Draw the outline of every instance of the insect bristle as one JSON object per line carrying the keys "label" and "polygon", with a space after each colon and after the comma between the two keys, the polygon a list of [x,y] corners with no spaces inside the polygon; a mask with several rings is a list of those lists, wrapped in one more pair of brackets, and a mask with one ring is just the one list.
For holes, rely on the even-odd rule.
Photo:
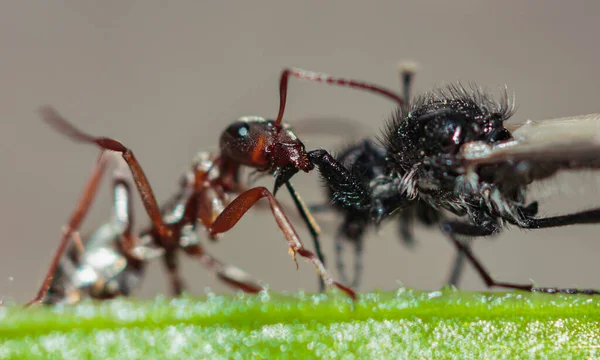
{"label": "insect bristle", "polygon": [[442,104],[451,104],[464,111],[473,111],[482,115],[495,114],[503,121],[508,119],[515,113],[516,109],[514,98],[514,92],[510,97],[506,85],[499,100],[495,99],[489,91],[473,82],[469,82],[466,86],[458,82],[435,88],[430,91],[426,92],[410,101],[410,112],[416,112],[421,109]]}

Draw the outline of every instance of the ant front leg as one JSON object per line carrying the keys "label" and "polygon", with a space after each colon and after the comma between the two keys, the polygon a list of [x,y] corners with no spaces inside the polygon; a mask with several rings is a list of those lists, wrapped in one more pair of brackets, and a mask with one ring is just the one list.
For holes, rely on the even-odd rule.
{"label": "ant front leg", "polygon": [[[297,209],[299,212],[311,235],[315,249],[316,254],[319,260],[325,265],[325,258],[323,254],[321,249],[319,236],[321,231],[316,221],[310,212],[308,208],[299,195],[289,180],[285,182],[285,184],[295,204]],[[323,292],[325,289],[325,284],[322,278],[319,276],[319,292]]]}
{"label": "ant front leg", "polygon": [[39,303],[43,301],[52,282],[55,273],[59,265],[61,259],[73,235],[79,228],[84,219],[87,214],[97,192],[102,176],[105,172],[107,160],[102,150],[100,155],[88,180],[82,195],[77,204],[66,227],[65,227],[58,247],[54,255],[43,282],[38,291],[35,297],[25,305],[28,306]]}
{"label": "ant front leg", "polygon": [[291,254],[296,262],[296,255],[298,254],[313,264],[315,268],[328,286],[334,286],[340,289],[354,299],[356,298],[355,292],[349,288],[333,280],[321,261],[311,252],[305,249],[300,239],[294,229],[291,223],[282,210],[281,206],[270,191],[264,187],[256,187],[241,194],[230,203],[217,218],[212,225],[209,230],[210,235],[213,236],[230,230],[253,205],[263,198],[267,198],[273,214],[277,223],[289,244]]}

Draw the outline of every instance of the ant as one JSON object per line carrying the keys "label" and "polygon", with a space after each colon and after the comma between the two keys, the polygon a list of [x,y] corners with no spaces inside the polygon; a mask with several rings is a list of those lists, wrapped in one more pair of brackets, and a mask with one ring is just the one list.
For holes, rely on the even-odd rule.
{"label": "ant", "polygon": [[[28,305],[42,302],[46,304],[67,303],[72,304],[77,302],[84,296],[100,300],[110,299],[120,296],[129,296],[141,281],[145,270],[145,264],[152,258],[162,256],[168,266],[173,261],[175,249],[167,249],[156,247],[156,242],[152,242],[150,229],[144,230],[139,238],[133,234],[133,212],[130,179],[126,176],[124,160],[115,157],[109,158],[103,150],[86,184],[85,190],[64,230],[63,236],[44,281],[36,297],[30,301]],[[185,217],[181,209],[187,199],[183,194],[184,189],[188,189],[193,173],[189,172],[182,178],[182,190],[162,208],[163,218],[181,228],[180,246],[188,254],[197,257],[204,266],[221,280],[233,287],[251,293],[256,293],[264,289],[253,281],[246,273],[240,269],[224,264],[203,250],[197,241],[195,228],[187,223],[190,219]],[[101,226],[88,237],[84,245],[79,236],[78,229],[90,208],[109,159],[115,159],[119,164],[113,173],[113,213],[110,220]],[[183,288],[177,269],[168,267],[174,295],[181,295]],[[201,152],[193,166],[205,166],[206,155]],[[70,240],[75,240],[75,246],[63,257]]]}
{"label": "ant", "polygon": [[[180,212],[181,219],[177,221],[164,220],[148,179],[132,151],[121,143],[111,138],[91,136],[77,129],[52,108],[47,106],[41,109],[42,118],[61,133],[76,141],[98,145],[101,149],[120,153],[130,170],[146,211],[152,221],[152,228],[140,237],[149,236],[154,244],[165,251],[164,257],[176,294],[181,292],[181,282],[176,275],[177,266],[173,253],[181,246],[180,240],[188,235],[182,232],[190,225],[192,230],[201,222],[211,240],[216,240],[218,235],[231,229],[250,208],[263,198],[267,199],[274,217],[290,247],[289,252],[298,267],[296,256],[300,256],[311,262],[326,285],[336,287],[354,299],[356,295],[353,290],[333,280],[320,259],[305,248],[283,209],[272,193],[264,187],[255,187],[247,190],[240,184],[239,177],[242,166],[247,166],[263,173],[277,174],[281,168],[291,167],[307,172],[314,168],[301,142],[288,125],[281,122],[268,121],[261,117],[242,117],[227,127],[220,137],[220,153],[215,156],[209,155],[193,169],[194,175],[185,184],[174,209]],[[303,217],[311,227],[311,233],[318,234],[318,228],[289,180],[284,181]],[[186,246],[184,250],[195,255],[200,255],[198,247]],[[70,222],[69,229],[77,228],[80,221],[79,217]],[[50,272],[41,290],[46,289],[52,276]],[[61,254],[68,239],[66,235],[61,242]],[[32,302],[39,301],[38,295]]]}
{"label": "ant", "polygon": [[[475,268],[488,287],[501,287],[535,292],[600,294],[597,290],[545,288],[494,280],[469,247],[468,239],[499,234],[506,224],[525,229],[535,229],[600,222],[600,208],[552,217],[538,218],[538,202],[525,203],[526,187],[535,181],[547,178],[561,170],[598,169],[597,152],[600,146],[597,136],[598,115],[569,119],[544,121],[521,126],[513,133],[503,125],[514,113],[515,109],[506,92],[500,101],[495,100],[481,88],[473,85],[469,89],[459,84],[434,90],[406,101],[400,96],[380,86],[300,69],[284,69],[280,78],[280,105],[277,121],[281,121],[285,107],[289,77],[369,91],[392,99],[398,105],[377,146],[369,139],[351,147],[337,159],[322,148],[308,152],[309,161],[317,168],[329,192],[330,199],[346,219],[338,233],[360,244],[365,227],[369,224],[379,225],[399,210],[402,223],[408,224],[414,215],[424,224],[437,225],[459,251]],[[299,170],[289,165],[277,174],[275,190]],[[412,74],[406,71],[403,78],[407,95]],[[447,219],[442,212],[459,219]],[[408,225],[401,225],[401,229],[408,229]]]}

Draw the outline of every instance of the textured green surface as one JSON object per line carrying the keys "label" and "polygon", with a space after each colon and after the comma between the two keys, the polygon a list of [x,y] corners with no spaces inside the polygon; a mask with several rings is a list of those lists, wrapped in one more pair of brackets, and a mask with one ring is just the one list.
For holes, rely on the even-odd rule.
{"label": "textured green surface", "polygon": [[100,359],[215,358],[406,358],[600,358],[600,297],[513,293],[475,293],[447,291],[423,292],[401,289],[396,292],[365,294],[354,304],[341,295],[307,295],[211,296],[201,299],[188,298],[174,299],[159,298],[148,302],[137,302],[120,300],[95,304],[87,303],[72,307],[39,308],[26,310],[16,307],[0,308],[0,358],[96,358]]}

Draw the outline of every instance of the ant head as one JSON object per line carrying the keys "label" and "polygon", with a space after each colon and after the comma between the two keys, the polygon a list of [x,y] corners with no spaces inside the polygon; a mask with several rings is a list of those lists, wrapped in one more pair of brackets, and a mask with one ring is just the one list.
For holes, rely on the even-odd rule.
{"label": "ant head", "polygon": [[288,125],[284,124],[277,126],[275,121],[269,120],[256,116],[245,116],[228,126],[221,136],[220,143],[221,154],[226,157],[240,164],[255,168],[262,171],[275,171],[279,169],[291,167],[307,172],[313,169],[313,165],[309,160],[304,145],[293,132]]}

